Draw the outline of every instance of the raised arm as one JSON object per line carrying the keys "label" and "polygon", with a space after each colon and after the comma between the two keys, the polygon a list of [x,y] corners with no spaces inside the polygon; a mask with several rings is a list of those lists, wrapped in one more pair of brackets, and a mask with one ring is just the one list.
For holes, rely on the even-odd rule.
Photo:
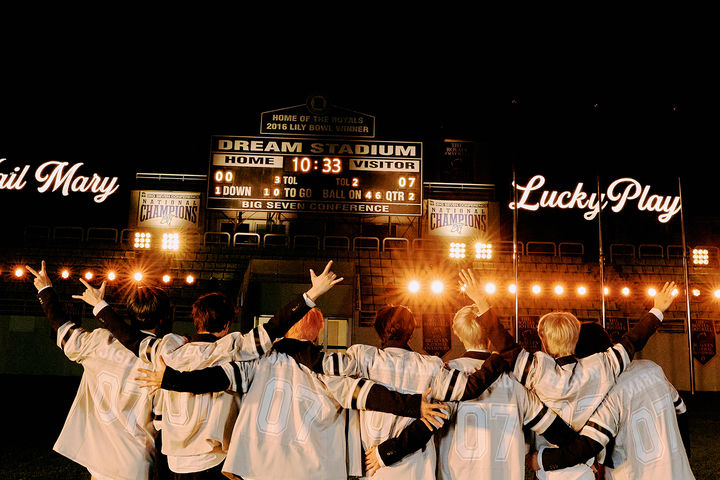
{"label": "raised arm", "polygon": [[336,274],[330,270],[333,262],[334,261],[330,260],[321,274],[316,275],[313,269],[309,269],[312,287],[304,293],[304,298],[296,298],[281,308],[268,322],[264,324],[264,328],[272,340],[283,337],[293,325],[299,321],[314,305],[318,298],[344,279],[343,277],[337,278]]}
{"label": "raised arm", "polygon": [[80,295],[73,295],[73,298],[79,299],[84,301],[93,308],[93,312],[96,317],[113,335],[122,345],[136,356],[139,356],[140,344],[148,337],[152,335],[143,332],[124,321],[104,299],[106,284],[104,280],[99,288],[94,288],[82,278],[80,280],[86,288],[84,292]]}
{"label": "raised arm", "polygon": [[472,300],[479,310],[478,320],[481,324],[486,332],[493,346],[494,350],[501,352],[508,363],[511,370],[514,366],[516,360],[522,349],[499,321],[494,311],[488,302],[481,285],[471,269],[464,269],[459,272],[460,283],[466,295]]}
{"label": "raised arm", "polygon": [[52,285],[52,283],[47,273],[45,261],[43,259],[39,272],[26,265],[26,269],[34,276],[34,285],[37,290],[40,303],[43,310],[49,321],[51,327],[56,335],[61,326],[68,322],[67,316]]}
{"label": "raised arm", "polygon": [[653,309],[646,313],[635,326],[622,337],[619,343],[623,345],[631,360],[636,353],[643,349],[649,339],[661,325],[663,312],[671,305],[674,299],[675,282],[666,282],[661,290],[655,295]]}

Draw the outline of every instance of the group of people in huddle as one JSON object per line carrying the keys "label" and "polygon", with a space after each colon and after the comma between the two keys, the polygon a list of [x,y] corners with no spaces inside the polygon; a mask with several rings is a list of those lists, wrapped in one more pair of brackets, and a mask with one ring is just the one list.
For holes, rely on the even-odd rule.
{"label": "group of people in huddle", "polygon": [[408,345],[417,323],[412,312],[403,305],[386,305],[377,311],[374,325],[381,347],[354,344],[344,352],[327,353],[316,342],[325,322],[316,300],[342,281],[332,270],[331,260],[319,275],[310,269],[310,289],[292,299],[267,322],[246,333],[230,331],[237,312],[234,304],[219,291],[200,296],[192,306],[195,333],[189,337],[172,333],[171,302],[163,288],[145,285],[132,290],[126,301],[128,322],[105,300],[105,283],[96,288],[83,280],[85,291],[72,297],[88,302],[102,327],[89,331],[67,318],[42,261],[39,271],[30,267],[38,297],[64,355],[84,367],[78,391],[54,450],[87,468],[93,479],[344,479],[356,477],[379,479],[524,479],[528,467],[540,479],[694,479],[688,460],[689,444],[684,403],[659,366],[649,360],[632,360],[659,327],[673,299],[674,282],[667,282],[654,299],[654,306],[615,344],[598,323],[582,323],[570,312],[552,312],[541,317],[537,327],[543,351],[528,352],[503,328],[472,270],[461,270],[458,276],[471,303],[454,314],[452,330],[465,346],[465,354],[446,363],[438,357],[413,351]]}

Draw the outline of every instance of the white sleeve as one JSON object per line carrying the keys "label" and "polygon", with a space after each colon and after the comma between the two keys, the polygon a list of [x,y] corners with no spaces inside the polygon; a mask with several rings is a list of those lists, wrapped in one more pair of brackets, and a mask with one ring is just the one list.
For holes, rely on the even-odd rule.
{"label": "white sleeve", "polygon": [[376,347],[360,344],[355,344],[350,347],[343,353],[334,353],[326,355],[323,360],[323,370],[326,375],[337,375],[363,377],[369,377],[369,370],[373,363],[378,350]]}
{"label": "white sleeve", "polygon": [[270,351],[273,345],[273,342],[263,325],[254,328],[249,332],[245,334],[241,334],[238,332],[234,332],[235,340],[233,351],[233,361],[245,361],[257,359]]}
{"label": "white sleeve", "polygon": [[326,387],[331,396],[344,408],[362,410],[366,409],[366,403],[369,392],[375,382],[364,378],[357,378],[323,375],[319,375],[320,379]]}
{"label": "white sleeve", "polygon": [[90,332],[71,321],[65,323],[58,329],[56,341],[58,346],[63,350],[65,354],[70,360],[81,363],[100,346],[107,344],[111,336],[110,331],[100,328],[98,328]]}
{"label": "white sleeve", "polygon": [[230,382],[228,390],[240,393],[246,393],[249,389],[252,383],[256,369],[257,361],[253,361],[251,362],[229,362],[221,364],[220,366],[225,372]]}

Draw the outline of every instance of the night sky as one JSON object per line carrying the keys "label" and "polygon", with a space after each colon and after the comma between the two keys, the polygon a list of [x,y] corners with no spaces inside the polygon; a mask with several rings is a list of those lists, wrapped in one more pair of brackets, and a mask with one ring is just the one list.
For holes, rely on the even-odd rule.
{"label": "night sky", "polygon": [[[598,177],[603,185],[624,176],[652,186],[655,194],[678,195],[678,176],[682,179],[686,221],[715,214],[711,199],[715,177],[702,171],[717,161],[713,126],[706,121],[713,102],[697,85],[671,81],[651,83],[638,79],[617,77],[606,83],[526,68],[512,74],[483,69],[476,72],[470,63],[440,68],[427,62],[386,73],[364,70],[351,74],[328,66],[272,69],[252,68],[251,63],[211,61],[197,54],[191,58],[154,56],[152,52],[138,59],[131,56],[87,62],[57,58],[54,62],[31,66],[6,76],[0,137],[0,173],[10,173],[14,167],[29,164],[32,169],[49,160],[84,162],[82,173],[119,177],[120,189],[100,205],[93,202],[90,194],[37,193],[32,177],[22,191],[0,190],[6,225],[106,225],[122,227],[127,222],[129,194],[136,172],[207,174],[211,134],[258,136],[260,112],[304,103],[308,95],[324,95],[335,105],[376,116],[376,139],[424,141],[427,149],[444,138],[480,141],[486,150],[479,163],[483,181],[497,185],[497,197],[503,206],[510,197],[513,164],[521,185],[537,174],[545,175],[552,190],[573,190],[579,181],[591,192]],[[592,235],[593,229],[577,210],[521,217],[528,229],[574,238]],[[607,216],[608,228],[619,234],[629,224],[649,237],[677,236],[679,217],[662,226],[646,213],[638,222],[626,213]],[[433,159],[426,152],[426,171]],[[323,69],[337,73],[331,79]]]}

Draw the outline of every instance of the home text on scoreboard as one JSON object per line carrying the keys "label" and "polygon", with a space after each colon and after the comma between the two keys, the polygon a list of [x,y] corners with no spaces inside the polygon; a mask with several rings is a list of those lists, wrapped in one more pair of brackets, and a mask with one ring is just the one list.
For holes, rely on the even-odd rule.
{"label": "home text on scoreboard", "polygon": [[422,216],[422,142],[417,142],[319,139],[222,136],[213,136],[208,181],[208,209],[224,210],[263,211],[290,213],[325,213]]}

